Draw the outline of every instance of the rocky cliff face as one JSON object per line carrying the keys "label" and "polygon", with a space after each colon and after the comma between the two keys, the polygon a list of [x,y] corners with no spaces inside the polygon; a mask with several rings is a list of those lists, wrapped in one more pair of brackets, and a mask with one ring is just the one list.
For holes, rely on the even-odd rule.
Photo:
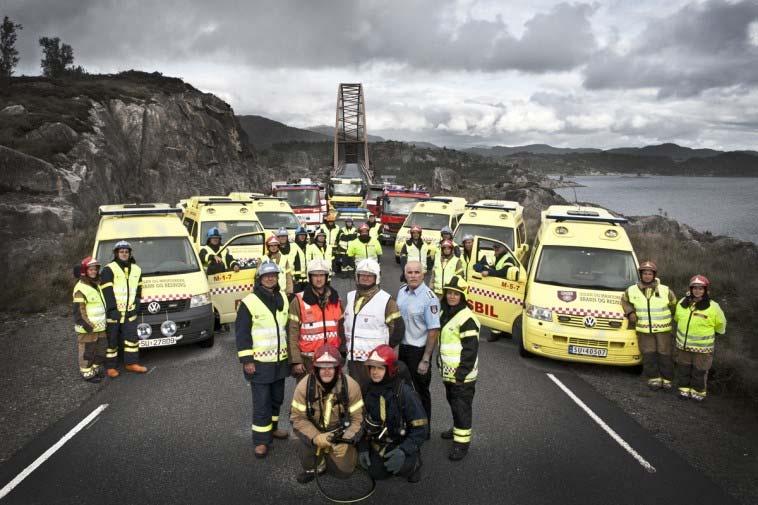
{"label": "rocky cliff face", "polygon": [[[176,79],[132,73],[125,76],[105,76],[81,82],[53,82],[41,79],[17,80],[0,96],[0,254],[5,259],[0,264],[0,275],[20,287],[24,272],[39,271],[45,263],[59,259],[68,261],[61,245],[73,246],[77,254],[92,248],[92,228],[97,221],[97,206],[108,203],[139,202],[174,202],[194,194],[225,194],[232,190],[258,191],[263,185],[261,171],[230,106],[213,95],[202,93]],[[19,290],[11,289],[0,295],[0,301],[11,302],[8,296],[19,297]],[[76,236],[75,245],[65,241]]]}

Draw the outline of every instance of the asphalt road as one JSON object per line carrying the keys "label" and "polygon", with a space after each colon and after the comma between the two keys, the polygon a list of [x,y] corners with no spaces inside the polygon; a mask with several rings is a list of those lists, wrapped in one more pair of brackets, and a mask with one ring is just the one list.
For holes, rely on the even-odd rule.
{"label": "asphalt road", "polygon": [[[11,504],[164,504],[328,502],[318,495],[315,483],[300,486],[294,478],[300,470],[297,438],[276,442],[267,460],[255,460],[250,432],[251,394],[236,358],[233,333],[219,334],[212,349],[191,346],[144,351],[142,360],[151,370],[146,376],[123,375],[40,435],[0,467],[0,486],[5,486],[102,404],[105,409],[23,479],[0,502]],[[733,499],[560,363],[543,359],[521,359],[508,338],[490,344],[483,339],[480,346],[480,373],[474,405],[474,438],[467,459],[453,463],[446,458],[449,443],[438,436],[453,424],[437,369],[434,373],[432,439],[423,447],[424,471],[421,483],[412,484],[396,479],[377,483],[377,491],[365,503],[392,503],[410,499],[413,503],[614,504],[656,504],[735,503]],[[367,478],[360,472],[345,483],[326,478],[325,483],[344,499],[367,488]],[[395,295],[400,275],[390,249],[385,249],[382,286]],[[588,409],[617,436],[616,440],[587,413]],[[335,283],[344,295],[350,279],[337,279]],[[294,380],[288,379],[285,406],[291,398]],[[570,394],[586,406],[582,409]]]}

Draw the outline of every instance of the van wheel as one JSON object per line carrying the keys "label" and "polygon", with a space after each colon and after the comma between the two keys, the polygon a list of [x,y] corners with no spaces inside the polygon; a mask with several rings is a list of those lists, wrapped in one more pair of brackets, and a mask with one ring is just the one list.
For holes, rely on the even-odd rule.
{"label": "van wheel", "polygon": [[215,335],[212,335],[211,337],[203,341],[199,342],[199,346],[202,348],[212,348],[215,342]]}
{"label": "van wheel", "polygon": [[522,326],[522,318],[518,317],[514,322],[512,328],[512,340],[518,349],[519,355],[523,358],[528,358],[532,356],[524,347],[523,341]]}

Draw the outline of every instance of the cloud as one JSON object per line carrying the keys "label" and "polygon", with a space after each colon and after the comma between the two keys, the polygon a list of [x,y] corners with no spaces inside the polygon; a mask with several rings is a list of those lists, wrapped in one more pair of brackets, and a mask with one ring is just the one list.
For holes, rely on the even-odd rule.
{"label": "cloud", "polygon": [[671,15],[651,21],[626,51],[610,45],[594,55],[586,70],[584,85],[589,89],[620,89],[657,88],[659,98],[696,96],[708,89],[739,85],[755,85],[758,81],[758,46],[754,43],[755,25],[758,20],[758,3],[748,0],[732,3],[716,0],[711,0],[702,4],[688,5]]}

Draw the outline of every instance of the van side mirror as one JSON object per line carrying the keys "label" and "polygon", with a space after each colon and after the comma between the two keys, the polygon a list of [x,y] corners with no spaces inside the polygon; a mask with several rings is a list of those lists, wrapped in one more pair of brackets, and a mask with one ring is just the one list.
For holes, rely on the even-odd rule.
{"label": "van side mirror", "polygon": [[506,274],[506,279],[510,281],[516,282],[519,280],[520,274],[520,268],[517,266],[512,266],[507,269]]}
{"label": "van side mirror", "polygon": [[525,243],[523,244],[522,245],[523,253],[526,254],[529,250],[529,245]]}

